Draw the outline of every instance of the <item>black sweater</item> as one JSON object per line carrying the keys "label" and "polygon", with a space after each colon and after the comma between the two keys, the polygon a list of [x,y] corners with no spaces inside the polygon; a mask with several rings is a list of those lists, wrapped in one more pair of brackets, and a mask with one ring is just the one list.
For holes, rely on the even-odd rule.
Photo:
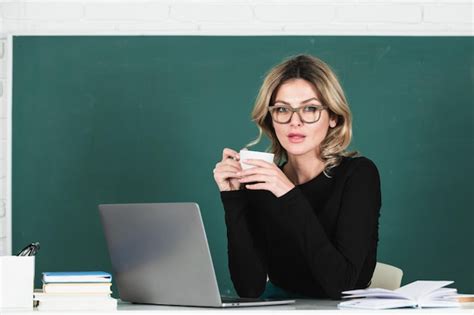
{"label": "black sweater", "polygon": [[339,299],[342,291],[357,288],[364,288],[368,286],[375,268],[378,238],[378,221],[381,204],[380,182],[377,168],[372,161],[363,157],[356,158],[344,158],[338,166],[332,169],[329,179],[322,173],[306,183],[297,186],[284,195],[278,198],[268,191],[262,190],[244,190],[221,192],[221,197],[225,210],[225,219],[227,227],[229,270],[233,283],[238,295],[242,297],[259,297],[264,291],[268,275],[270,281],[278,287],[293,293],[310,297]]}

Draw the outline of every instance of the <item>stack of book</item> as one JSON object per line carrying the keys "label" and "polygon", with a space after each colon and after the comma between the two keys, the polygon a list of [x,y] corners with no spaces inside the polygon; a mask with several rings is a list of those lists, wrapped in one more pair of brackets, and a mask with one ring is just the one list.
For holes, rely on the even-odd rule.
{"label": "stack of book", "polygon": [[35,291],[34,296],[34,300],[38,301],[38,310],[114,310],[117,306],[117,300],[111,297],[111,282],[112,278],[109,273],[98,271],[92,272],[45,272],[42,277],[43,285],[42,291]]}

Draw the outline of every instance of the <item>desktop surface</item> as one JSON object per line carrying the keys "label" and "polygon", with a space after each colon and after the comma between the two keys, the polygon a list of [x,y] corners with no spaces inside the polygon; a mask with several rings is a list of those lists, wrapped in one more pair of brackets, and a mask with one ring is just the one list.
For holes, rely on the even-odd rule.
{"label": "desktop surface", "polygon": [[316,314],[324,314],[328,313],[335,314],[356,314],[360,315],[369,312],[372,314],[376,314],[380,312],[388,312],[391,314],[419,313],[455,314],[474,314],[474,303],[467,303],[459,308],[429,308],[423,309],[411,308],[373,311],[369,310],[351,309],[339,309],[336,305],[340,302],[339,300],[319,299],[296,299],[296,302],[293,304],[270,306],[247,307],[233,308],[214,308],[188,307],[157,305],[132,304],[127,302],[119,302],[118,307],[118,311],[151,311],[175,310],[214,311],[243,311],[248,310],[253,312],[261,310],[262,311],[283,311],[295,311],[308,310],[317,311]]}
{"label": "desktop surface", "polygon": [[175,314],[175,311],[210,312],[222,312],[249,311],[253,312],[264,311],[299,311],[311,311],[311,314],[316,314],[320,315],[327,314],[355,314],[360,315],[368,312],[372,314],[386,313],[393,314],[474,314],[474,303],[465,303],[459,308],[435,308],[417,309],[413,308],[375,311],[360,310],[352,309],[338,309],[337,305],[340,301],[335,300],[303,299],[297,299],[295,304],[276,306],[246,307],[240,308],[216,308],[188,307],[157,305],[135,304],[119,301],[117,310],[113,311],[40,311],[36,309],[27,311],[17,310],[1,310],[0,314],[4,315],[33,314],[108,314],[120,312],[121,313],[146,315],[147,314],[162,314],[166,313]]}

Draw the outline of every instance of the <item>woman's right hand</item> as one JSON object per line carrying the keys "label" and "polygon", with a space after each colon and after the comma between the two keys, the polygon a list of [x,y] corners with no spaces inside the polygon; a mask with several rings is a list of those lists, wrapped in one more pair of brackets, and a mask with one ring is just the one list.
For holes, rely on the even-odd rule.
{"label": "woman's right hand", "polygon": [[235,151],[228,148],[224,148],[222,155],[222,160],[217,163],[213,171],[214,173],[214,178],[218,186],[220,191],[234,191],[240,189],[240,184],[239,179],[236,175],[236,173],[242,170],[239,160],[241,160],[239,154]]}

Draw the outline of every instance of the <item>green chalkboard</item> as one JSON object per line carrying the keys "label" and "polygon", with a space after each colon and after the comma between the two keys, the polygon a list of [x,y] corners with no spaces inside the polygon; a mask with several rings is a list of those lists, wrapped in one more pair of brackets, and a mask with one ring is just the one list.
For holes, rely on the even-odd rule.
{"label": "green chalkboard", "polygon": [[[42,271],[79,270],[111,270],[97,207],[99,203],[161,202],[194,201],[200,204],[221,291],[228,294],[233,292],[227,266],[225,225],[222,207],[212,171],[224,147],[240,148],[256,136],[257,130],[250,120],[250,111],[265,72],[288,56],[299,53],[312,53],[329,63],[341,79],[355,118],[353,148],[375,161],[381,174],[383,203],[380,222],[379,260],[398,266],[404,270],[404,283],[419,279],[453,280],[460,291],[474,293],[473,184],[473,37],[217,37],[167,36],[15,36],[13,40],[12,193],[13,251],[32,241],[40,241],[43,247],[37,257],[36,287]],[[262,143],[257,149],[266,149]]]}

